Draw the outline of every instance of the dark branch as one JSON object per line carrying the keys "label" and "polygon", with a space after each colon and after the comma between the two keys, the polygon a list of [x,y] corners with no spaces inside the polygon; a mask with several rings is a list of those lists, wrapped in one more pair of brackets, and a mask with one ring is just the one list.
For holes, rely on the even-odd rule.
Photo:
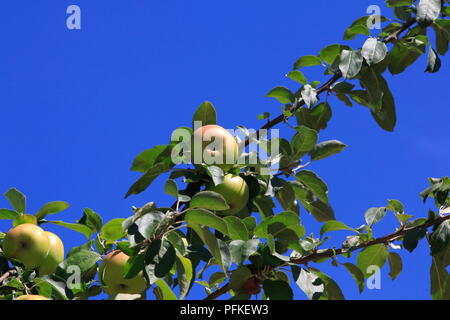
{"label": "dark branch", "polygon": [[226,285],[214,292],[207,296],[204,300],[214,300],[224,294],[228,292],[231,288],[230,289],[229,284],[226,284]]}
{"label": "dark branch", "polygon": [[[426,223],[422,225],[410,228],[401,228],[395,232],[380,238],[374,239],[355,247],[351,248],[351,251],[362,249],[373,245],[380,244],[387,244],[392,242],[402,237],[411,231],[419,229],[426,229],[433,226],[439,225],[445,221],[450,220],[450,215],[448,215]],[[329,258],[350,251],[344,248],[333,250],[335,249],[329,249],[324,251],[320,251],[303,257],[296,258],[291,260],[292,263],[299,264],[305,264],[309,262],[313,262],[323,258]]]}

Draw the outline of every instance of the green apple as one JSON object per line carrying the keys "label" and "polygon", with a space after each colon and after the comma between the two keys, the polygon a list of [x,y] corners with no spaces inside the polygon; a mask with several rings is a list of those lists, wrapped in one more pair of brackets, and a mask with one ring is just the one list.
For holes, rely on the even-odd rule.
{"label": "green apple", "polygon": [[221,168],[225,172],[231,169],[236,162],[237,161],[239,148],[235,138],[226,130],[224,128],[217,125],[205,125],[195,130],[192,137],[191,158],[193,164],[198,164],[204,163],[208,165],[214,165]]}
{"label": "green apple", "polygon": [[129,258],[125,253],[115,250],[106,255],[99,268],[99,277],[105,291],[108,295],[113,296],[120,293],[129,294],[139,294],[146,290],[148,286],[145,278],[141,270],[135,277],[128,279],[124,279],[124,268]]}
{"label": "green apple", "polygon": [[22,295],[18,297],[14,300],[51,300],[45,297],[40,295],[39,295]]}
{"label": "green apple", "polygon": [[249,189],[247,184],[244,179],[239,176],[228,174],[224,176],[224,182],[216,186],[212,185],[208,185],[205,190],[217,192],[222,195],[228,204],[230,208],[226,210],[222,211],[218,211],[218,214],[223,215],[234,215],[244,209],[249,199]]}
{"label": "green apple", "polygon": [[44,261],[50,249],[50,245],[48,237],[45,231],[41,228],[33,224],[21,224],[9,230],[6,235],[3,242],[3,249],[7,258],[13,258],[18,260],[23,263],[26,269],[33,269],[40,266]]}
{"label": "green apple", "polygon": [[64,247],[63,243],[59,237],[53,233],[49,232],[46,232],[49,241],[50,249],[45,259],[39,268],[39,274],[40,276],[52,274],[56,271],[57,266],[64,260]]}

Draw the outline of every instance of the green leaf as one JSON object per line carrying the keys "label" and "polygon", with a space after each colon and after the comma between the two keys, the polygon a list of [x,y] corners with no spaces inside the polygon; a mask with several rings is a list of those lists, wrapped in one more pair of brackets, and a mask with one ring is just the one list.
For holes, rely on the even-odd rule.
{"label": "green leaf", "polygon": [[444,55],[447,53],[450,39],[450,20],[437,19],[433,25],[434,26],[432,26],[436,34],[436,48],[439,54]]}
{"label": "green leaf", "polygon": [[[284,210],[289,211],[296,212],[294,213],[299,214],[299,208],[295,198],[295,193],[291,185],[287,182],[281,179],[279,179],[280,184],[281,188],[276,188],[279,190],[277,190],[275,195],[277,199],[283,208]],[[273,181],[279,178],[273,178],[272,181]]]}
{"label": "green leaf", "polygon": [[312,86],[307,84],[307,85],[304,86],[301,91],[301,95],[303,100],[308,107],[310,107],[317,103],[318,99],[317,96],[317,92]]}
{"label": "green leaf", "polygon": [[82,217],[78,222],[80,224],[86,225],[87,226],[95,233],[99,232],[102,229],[103,221],[100,215],[88,208],[85,208],[83,212],[83,216]]}
{"label": "green leaf", "polygon": [[326,47],[322,49],[319,53],[319,58],[323,60],[325,62],[330,65],[334,63],[335,59],[339,57],[341,50],[341,45],[339,44],[334,44]]}
{"label": "green leaf", "polygon": [[28,214],[22,214],[13,220],[13,225],[14,227],[19,225],[22,224],[37,224],[38,222],[35,216]]}
{"label": "green leaf", "polygon": [[450,221],[445,221],[439,225],[433,232],[431,235],[430,240],[432,256],[440,252],[445,249],[446,249],[450,242]]}
{"label": "green leaf", "polygon": [[208,283],[210,287],[212,287],[216,286],[221,283],[225,281],[227,277],[223,272],[214,272],[210,277]]}
{"label": "green leaf", "polygon": [[72,292],[68,289],[65,281],[61,281],[55,280],[49,276],[44,276],[35,279],[36,284],[41,285],[43,281],[44,282],[47,283],[51,285],[54,291],[58,296],[60,299],[65,300],[70,300],[68,299],[72,297]]}
{"label": "green leaf", "polygon": [[85,250],[81,250],[74,253],[67,257],[67,259],[63,261],[60,265],[62,269],[67,271],[70,266],[77,266],[80,268],[80,272],[84,273],[92,269],[97,263],[100,259],[100,255],[93,251]]}
{"label": "green leaf", "polygon": [[165,251],[163,255],[160,258],[158,262],[155,267],[155,271],[154,272],[156,277],[161,278],[167,274],[171,269],[173,266],[175,262],[176,254],[175,250],[171,243],[167,241],[166,240],[163,244]]}
{"label": "green leaf", "polygon": [[314,268],[310,268],[309,270],[315,273],[319,278],[322,282],[324,286],[323,297],[322,295],[321,299],[325,298],[328,300],[345,300],[344,296],[341,289],[340,288],[336,282],[327,275]]}
{"label": "green leaf", "polygon": [[201,208],[205,209],[221,211],[226,210],[230,208],[223,196],[221,194],[211,191],[203,191],[196,194],[192,199],[190,203],[190,208]]}
{"label": "green leaf", "polygon": [[257,251],[258,245],[260,243],[259,239],[253,239],[248,241],[238,240],[232,241],[229,245],[231,256],[233,261],[239,266],[243,265],[248,258]]}
{"label": "green leaf", "polygon": [[314,161],[320,160],[341,152],[341,151],[347,147],[345,144],[337,140],[330,140],[328,141],[322,142],[316,145],[312,151],[310,152],[311,160]]}
{"label": "green leaf", "polygon": [[341,265],[343,265],[351,275],[356,282],[358,286],[359,292],[362,293],[364,289],[365,284],[364,279],[364,275],[360,268],[355,265],[351,263],[345,263]]}
{"label": "green leaf", "polygon": [[359,76],[360,82],[362,88],[366,89],[367,95],[367,105],[372,111],[377,112],[381,111],[382,105],[383,100],[382,100],[384,92],[383,91],[380,82],[380,77],[376,73],[373,68],[363,68]]}
{"label": "green leaf", "polygon": [[165,193],[166,193],[175,197],[176,198],[178,198],[178,188],[177,184],[174,180],[170,179],[168,181],[167,179],[164,189]]}
{"label": "green leaf", "polygon": [[82,234],[89,240],[92,235],[92,230],[88,227],[82,224],[67,223],[62,221],[46,221],[44,222],[67,228],[80,233]]}
{"label": "green leaf", "polygon": [[433,300],[450,300],[450,276],[448,272],[447,273],[447,268],[450,264],[450,243],[446,249],[437,254],[432,256],[432,262],[430,270],[431,290],[431,296]]}
{"label": "green leaf", "polygon": [[67,202],[61,201],[54,201],[56,202],[51,202],[46,204],[39,209],[39,210],[35,215],[38,220],[44,219],[47,215],[51,214],[55,214],[65,210],[70,206]]}
{"label": "green leaf", "polygon": [[372,267],[375,266],[381,269],[384,265],[389,255],[389,252],[386,246],[382,244],[378,244],[367,247],[361,251],[359,253],[357,257],[357,265],[363,273],[365,278],[372,276],[373,271]]}
{"label": "green leaf", "polygon": [[170,159],[170,154],[173,147],[166,145],[159,145],[144,151],[137,156],[134,161],[130,170],[142,173],[146,172],[158,163],[163,162],[168,156]]}
{"label": "green leaf", "polygon": [[226,222],[230,238],[234,240],[249,240],[249,233],[246,226],[243,222],[242,220],[237,217],[233,216],[227,216],[222,219]]}
{"label": "green leaf", "polygon": [[160,279],[155,282],[156,286],[154,290],[155,297],[159,300],[178,300],[176,296],[164,280]]}
{"label": "green leaf", "polygon": [[311,191],[300,183],[295,181],[291,183],[295,193],[296,197],[301,203],[306,210],[311,213],[318,222],[325,222],[331,220],[335,220],[335,216],[333,211],[331,207],[327,204],[319,200],[315,200]]}
{"label": "green leaf", "polygon": [[271,234],[274,237],[282,237],[280,238],[288,237],[288,239],[286,240],[297,241],[304,236],[305,232],[304,227],[300,224],[300,220],[297,214],[289,211],[285,211],[278,214],[274,216],[265,218],[254,230],[254,234],[259,237],[268,239]]}
{"label": "green leaf", "polygon": [[229,287],[234,291],[240,291],[247,280],[253,276],[251,271],[248,267],[242,266],[232,271],[229,283]]}
{"label": "green leaf", "polygon": [[190,209],[186,214],[184,220],[189,224],[197,224],[206,226],[217,230],[223,234],[228,235],[229,233],[228,229],[227,224],[224,219],[217,216],[209,211],[202,209]]}
{"label": "green leaf", "polygon": [[325,233],[332,231],[342,230],[346,230],[353,231],[359,233],[354,229],[349,227],[345,224],[339,221],[334,220],[330,220],[323,224],[323,225],[320,231],[320,237],[322,238]]}
{"label": "green leaf", "polygon": [[331,90],[337,93],[343,93],[347,94],[351,93],[351,92],[355,86],[356,85],[343,81],[342,81],[335,83],[331,88]]}
{"label": "green leaf", "polygon": [[263,287],[265,295],[271,300],[293,300],[293,292],[289,284],[284,281],[280,280],[272,280],[268,279],[263,282]]}
{"label": "green leaf", "polygon": [[313,192],[316,197],[323,202],[328,203],[328,187],[318,175],[311,171],[305,170],[301,170],[295,176],[297,180],[306,186],[309,190]]}
{"label": "green leaf", "polygon": [[387,0],[386,3],[388,7],[395,7],[408,6],[412,5],[415,1],[416,0]]}
{"label": "green leaf", "polygon": [[388,67],[390,72],[395,75],[401,73],[406,70],[406,68],[413,64],[425,51],[425,44],[419,40],[414,38],[408,42],[405,40],[398,41],[394,47],[391,51],[390,56],[390,62]]}
{"label": "green leaf", "polygon": [[393,199],[389,200],[388,201],[388,205],[387,209],[395,213],[402,213],[404,212],[404,208],[403,204],[400,201]]}
{"label": "green leaf", "polygon": [[120,218],[116,218],[109,221],[103,226],[101,230],[100,237],[105,240],[107,244],[114,243],[114,242],[123,238],[127,235],[126,234],[123,230],[122,226],[123,222],[127,219]]}
{"label": "green leaf", "polygon": [[362,55],[365,59],[369,66],[381,62],[386,56],[388,50],[386,45],[383,42],[379,41],[375,38],[371,38],[367,39],[362,48],[361,53]]}
{"label": "green leaf", "polygon": [[212,125],[216,124],[216,111],[214,107],[210,102],[206,101],[198,107],[198,108],[195,112],[192,121],[192,127],[195,128],[194,124],[195,120],[201,122],[201,126],[209,125],[213,124]]}
{"label": "green leaf", "polygon": [[318,104],[311,109],[307,108],[301,108],[296,112],[296,116],[298,124],[306,126],[317,131],[321,130],[326,128],[328,122],[332,116],[332,111],[330,105],[326,102]]}
{"label": "green leaf", "polygon": [[359,34],[370,36],[370,32],[368,27],[367,24],[368,16],[365,16],[358,19],[351,24],[351,26],[346,29],[344,35],[344,40],[351,40],[353,39]]}
{"label": "green leaf", "polygon": [[441,61],[439,57],[434,49],[430,47],[428,55],[427,64],[427,66],[425,72],[431,73],[435,73],[439,71],[441,67]]}
{"label": "green leaf", "polygon": [[388,258],[390,269],[389,275],[393,281],[401,272],[403,267],[401,256],[394,252],[390,252]]}
{"label": "green leaf", "polygon": [[281,103],[286,104],[295,102],[295,97],[293,93],[288,89],[284,87],[278,87],[274,88],[267,93],[266,97],[271,97],[276,99]]}
{"label": "green leaf", "polygon": [[423,25],[427,26],[432,24],[439,16],[441,9],[441,0],[420,0],[419,4],[417,5],[417,9],[416,18],[417,22]]}
{"label": "green leaf", "polygon": [[146,239],[150,239],[154,237],[164,226],[164,222],[166,221],[166,215],[159,211],[153,211],[144,215],[135,221],[136,226],[137,225],[139,233]]}
{"label": "green leaf", "polygon": [[409,251],[410,252],[411,252],[417,247],[418,243],[419,240],[425,237],[426,233],[426,229],[422,228],[418,228],[410,231],[406,233],[406,234],[403,238],[403,247]]}
{"label": "green leaf", "polygon": [[319,200],[315,200],[310,203],[307,209],[313,216],[318,222],[324,222],[335,219],[334,211],[332,209],[328,204],[323,202]]}
{"label": "green leaf", "polygon": [[375,207],[368,209],[365,213],[365,220],[369,227],[370,226],[371,226],[383,219],[386,214],[387,208],[385,207]]}
{"label": "green leaf", "polygon": [[381,110],[371,110],[371,114],[381,128],[387,131],[391,132],[394,130],[396,123],[396,115],[395,102],[392,94],[385,79],[380,75],[378,77],[378,83],[383,93],[382,101]]}
{"label": "green leaf", "polygon": [[125,196],[125,199],[131,195],[139,194],[148,188],[153,181],[161,174],[169,171],[173,167],[174,163],[168,164],[162,163],[158,163],[153,167],[147,170],[144,175],[141,176],[130,188]]}
{"label": "green leaf", "polygon": [[316,130],[307,127],[303,125],[299,125],[301,126],[296,127],[296,134],[292,137],[291,145],[294,151],[295,158],[300,157],[304,153],[311,151],[315,146],[317,142],[318,138],[318,134]]}
{"label": "green leaf", "polygon": [[345,79],[350,79],[356,77],[359,73],[361,69],[363,62],[363,57],[359,50],[343,50],[341,54],[340,59],[339,68],[342,74]]}
{"label": "green leaf", "polygon": [[21,213],[25,213],[26,207],[26,199],[25,195],[16,189],[14,188],[10,188],[4,195],[8,200],[12,206],[17,212]]}
{"label": "green leaf", "polygon": [[224,272],[227,272],[229,267],[231,263],[231,255],[225,244],[225,247],[219,239],[209,231],[208,227],[202,226],[196,223],[190,222],[188,226],[195,231],[202,241],[206,246],[208,250],[214,258]]}
{"label": "green leaf", "polygon": [[295,70],[290,72],[287,75],[287,77],[295,81],[304,85],[305,85],[308,83],[306,78],[302,72]]}
{"label": "green leaf", "polygon": [[20,215],[18,212],[12,210],[6,209],[0,209],[0,220],[13,220],[21,216]]}
{"label": "green leaf", "polygon": [[322,63],[319,57],[312,55],[306,55],[308,56],[303,56],[298,59],[294,64],[294,65],[293,69],[295,70],[299,69],[303,67],[314,66],[318,65],[322,65]]}
{"label": "green leaf", "polygon": [[274,216],[273,209],[274,207],[275,209],[275,205],[271,197],[258,195],[253,201],[253,204],[257,207],[258,211],[262,217]]}
{"label": "green leaf", "polygon": [[176,268],[178,276],[178,283],[180,290],[180,300],[184,299],[184,297],[188,294],[191,283],[193,276],[193,269],[191,261],[189,259],[179,255],[177,255],[176,260]]}
{"label": "green leaf", "polygon": [[223,183],[224,181],[224,171],[220,168],[216,166],[207,166],[207,171],[208,173],[211,177],[215,186],[216,186]]}

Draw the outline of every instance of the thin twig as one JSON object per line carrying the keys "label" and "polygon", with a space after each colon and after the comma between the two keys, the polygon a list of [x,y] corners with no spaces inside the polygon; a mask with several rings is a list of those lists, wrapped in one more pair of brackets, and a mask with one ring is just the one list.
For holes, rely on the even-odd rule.
{"label": "thin twig", "polygon": [[3,274],[0,278],[0,284],[8,278],[17,274],[17,271],[15,270],[9,270]]}

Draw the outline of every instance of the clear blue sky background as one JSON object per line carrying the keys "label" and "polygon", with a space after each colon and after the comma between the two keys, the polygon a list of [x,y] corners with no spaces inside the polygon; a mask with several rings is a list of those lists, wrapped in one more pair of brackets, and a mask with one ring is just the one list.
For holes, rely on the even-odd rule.
{"label": "clear blue sky background", "polygon": [[[169,1],[117,0],[31,1],[15,0],[2,3],[0,70],[1,139],[0,144],[0,190],[3,194],[9,187],[16,187],[27,195],[29,212],[34,213],[46,202],[64,199],[73,206],[55,218],[73,222],[81,216],[83,207],[89,207],[102,215],[105,220],[132,215],[130,206],[155,201],[161,206],[169,205],[173,199],[163,193],[164,177],[158,179],[148,191],[125,200],[123,196],[139,174],[128,170],[137,153],[156,145],[167,143],[173,129],[190,123],[195,108],[205,100],[212,101],[218,111],[220,124],[227,128],[243,125],[257,129],[261,124],[256,115],[268,110],[274,115],[279,114],[279,102],[263,96],[274,86],[283,85],[296,88],[295,84],[284,77],[300,55],[315,54],[325,45],[341,42],[344,30],[372,4],[381,4],[383,16],[393,16],[380,0],[329,1],[325,0],[241,1],[173,0]],[[388,78],[397,103],[398,123],[394,134],[379,129],[365,107],[348,108],[334,99],[330,100],[334,114],[328,129],[321,134],[320,140],[339,139],[349,146],[343,153],[310,166],[329,184],[329,195],[338,219],[356,227],[364,223],[363,214],[368,207],[386,205],[387,199],[399,199],[405,204],[407,213],[425,216],[432,203],[423,204],[418,195],[427,185],[426,177],[440,177],[449,173],[448,122],[450,118],[448,82],[449,60],[444,57],[441,72],[434,75],[424,73],[426,56],[404,74]],[[382,290],[367,290],[359,296],[355,282],[344,269],[332,267],[328,262],[317,267],[335,277],[348,299],[428,299],[430,259],[426,244],[422,243],[414,253],[400,252],[405,262],[404,272],[393,283],[388,276],[388,268],[382,269]],[[66,28],[66,7],[71,4],[80,5],[82,12],[82,30],[72,31]],[[60,235],[68,247],[83,244],[83,236],[59,227],[47,227]],[[390,232],[396,224],[391,215],[375,229],[377,236]],[[302,219],[309,232],[318,232],[320,226],[303,210]],[[325,80],[321,73],[312,69],[306,72],[310,79]],[[349,44],[360,48],[365,38],[360,36]],[[192,298],[203,296],[202,288],[195,287]],[[10,227],[9,222],[0,221],[0,230],[5,231]],[[290,129],[281,126],[281,135],[290,135]],[[304,299],[304,294],[296,289],[295,298]],[[8,207],[7,200],[2,198],[0,207]],[[341,241],[346,234],[337,232]]]}

